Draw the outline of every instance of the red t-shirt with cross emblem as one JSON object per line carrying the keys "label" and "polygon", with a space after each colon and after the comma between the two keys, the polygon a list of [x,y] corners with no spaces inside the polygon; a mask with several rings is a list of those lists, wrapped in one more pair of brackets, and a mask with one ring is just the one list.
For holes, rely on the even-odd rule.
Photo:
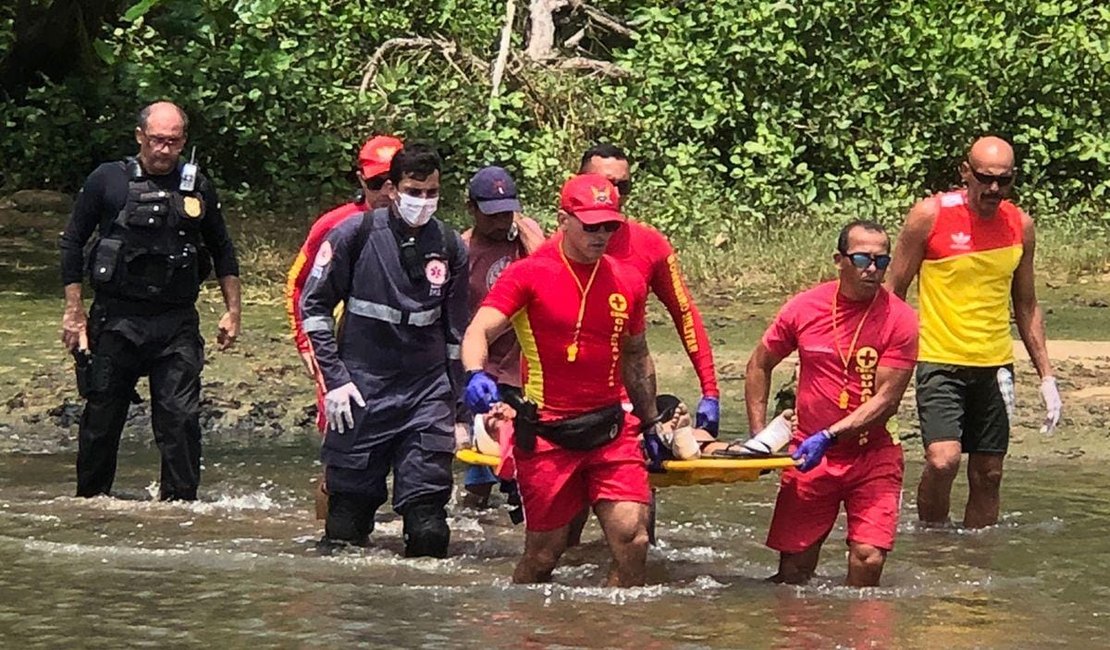
{"label": "red t-shirt with cross emblem", "polygon": [[[620,370],[620,351],[624,336],[642,334],[645,329],[646,284],[640,272],[606,254],[600,258],[592,285],[590,281],[593,265],[576,263],[563,257],[560,245],[548,245],[509,266],[502,274],[483,302],[483,307],[492,307],[511,319],[522,351],[521,377],[525,396],[539,405],[540,420],[558,421],[619,403],[623,392]],[[583,299],[585,303],[580,330],[575,337],[576,325]],[[572,362],[569,358],[568,347],[576,343],[577,349]],[[584,298],[581,287],[588,288]]]}
{"label": "red t-shirt with cross emblem", "polygon": [[[918,324],[915,312],[902,300],[881,288],[873,301],[850,301],[838,293],[835,280],[796,295],[783,306],[763,336],[762,342],[773,354],[784,357],[797,349],[800,362],[796,404],[800,430],[795,432],[795,443],[837,422],[874,394],[877,368],[913,369],[917,358]],[[883,422],[860,434],[858,439],[847,439],[829,449],[830,454],[856,454],[865,449],[898,444],[897,433],[888,431],[887,423]],[[848,408],[840,407],[841,394],[847,388]],[[832,308],[834,296],[837,300],[835,333]],[[852,342],[858,327],[859,333],[853,348]],[[846,374],[844,357],[848,359]]]}

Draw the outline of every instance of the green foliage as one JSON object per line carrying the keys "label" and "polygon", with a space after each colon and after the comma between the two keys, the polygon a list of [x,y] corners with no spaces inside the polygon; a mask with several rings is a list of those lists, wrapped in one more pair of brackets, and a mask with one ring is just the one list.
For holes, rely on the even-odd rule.
{"label": "green foliage", "polygon": [[[631,212],[681,239],[700,239],[837,223],[857,215],[897,221],[916,197],[958,183],[955,169],[971,139],[988,131],[1008,136],[1016,143],[1021,173],[1018,198],[1037,216],[1103,227],[1110,194],[1110,131],[1104,107],[1110,104],[1110,10],[1095,0],[1012,0],[1005,8],[950,0],[719,0],[699,3],[647,0],[594,3],[634,24],[638,37],[624,41],[593,30],[583,46],[632,73],[627,79],[564,71],[523,61],[526,2],[519,1],[513,59],[499,98],[491,102],[488,67],[495,57],[504,3],[489,0],[399,1],[371,4],[317,0],[132,0],[92,45],[103,65],[101,76],[41,85],[19,102],[0,103],[2,185],[75,187],[96,162],[132,151],[133,111],[146,102],[169,97],[191,115],[191,141],[221,187],[267,202],[314,207],[342,192],[357,143],[377,131],[438,142],[447,158],[447,186],[457,191],[480,164],[502,163],[516,173],[529,204],[549,219],[557,188],[588,144],[605,139],[624,145],[638,162]],[[459,48],[446,56],[434,49],[394,49],[386,53],[364,97],[357,92],[367,60],[390,38],[415,36],[443,38]],[[0,10],[0,44],[11,42],[11,9]]]}
{"label": "green foliage", "polygon": [[902,213],[913,198],[957,182],[955,168],[971,139],[988,131],[1011,137],[1018,147],[1024,203],[1034,208],[1053,209],[1091,197],[1103,201],[1109,188],[1110,143],[1103,107],[1110,96],[1110,40],[1110,11],[1097,2],[1010,2],[1004,12],[991,5],[946,1],[887,0],[779,2],[724,1],[680,6],[666,0],[656,0],[639,9],[641,39],[620,57],[622,64],[641,73],[640,82],[611,90],[625,115],[620,137],[649,162],[653,175],[672,185],[689,178],[712,178],[742,223],[771,225],[784,214],[811,213],[814,204],[843,204],[881,217]]}

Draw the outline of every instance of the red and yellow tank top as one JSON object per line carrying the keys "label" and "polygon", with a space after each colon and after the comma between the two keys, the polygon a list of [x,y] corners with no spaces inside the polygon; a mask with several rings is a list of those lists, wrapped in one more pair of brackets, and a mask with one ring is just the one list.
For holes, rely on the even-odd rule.
{"label": "red and yellow tank top", "polygon": [[1013,344],[1010,326],[1010,301],[1012,278],[1023,254],[1022,213],[1014,204],[1004,200],[993,218],[983,218],[972,213],[967,204],[966,191],[938,194],[932,198],[938,202],[938,215],[926,242],[925,256],[920,271],[920,332],[919,361],[983,367],[1007,364],[1013,362]]}

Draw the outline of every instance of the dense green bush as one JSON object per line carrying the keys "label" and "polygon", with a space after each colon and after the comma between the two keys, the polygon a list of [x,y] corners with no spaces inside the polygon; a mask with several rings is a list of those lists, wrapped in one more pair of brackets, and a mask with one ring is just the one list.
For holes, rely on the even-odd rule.
{"label": "dense green bush", "polygon": [[912,198],[956,182],[955,168],[971,139],[986,132],[1001,133],[1017,143],[1024,198],[1028,204],[1051,209],[1091,198],[1105,200],[1110,186],[1110,139],[1103,107],[1110,98],[1110,10],[1095,2],[1009,2],[1003,12],[993,5],[946,1],[896,1],[718,2],[679,7],[666,0],[657,0],[641,10],[643,39],[621,55],[624,65],[641,73],[640,82],[610,89],[629,118],[621,137],[651,159],[656,176],[668,183],[707,174],[731,188],[731,204],[743,207],[748,217],[770,221],[784,214],[811,212],[812,205],[846,200],[884,212],[903,210]]}
{"label": "dense green bush", "polygon": [[[74,188],[95,162],[130,152],[134,109],[142,103],[165,97],[181,103],[192,117],[191,135],[203,161],[224,188],[282,203],[313,206],[338,194],[358,142],[372,132],[391,131],[434,140],[442,146],[456,191],[476,165],[500,161],[518,173],[529,203],[546,208],[583,147],[599,138],[623,143],[639,161],[632,211],[677,235],[705,237],[797,222],[868,215],[890,220],[904,212],[914,198],[957,182],[955,167],[972,137],[989,131],[1006,135],[1018,145],[1022,201],[1037,215],[1070,215],[1071,223],[1092,224],[1110,195],[1110,130],[1104,107],[1110,104],[1110,11],[1099,2],[1014,0],[1004,7],[947,0],[723,0],[679,4],[669,0],[614,1],[596,4],[634,24],[638,36],[630,40],[592,39],[586,47],[632,73],[624,78],[564,71],[514,58],[500,98],[490,107],[488,65],[495,56],[503,3],[487,0],[357,3],[322,0],[141,0],[101,33],[94,46],[103,63],[101,74],[39,85],[19,100],[0,103],[2,184]],[[395,50],[388,55],[364,98],[357,93],[363,65],[383,41],[413,35],[441,37],[459,46],[451,62],[432,50]],[[519,2],[514,49],[523,50],[527,2]],[[11,42],[11,11],[0,11],[0,43]]]}

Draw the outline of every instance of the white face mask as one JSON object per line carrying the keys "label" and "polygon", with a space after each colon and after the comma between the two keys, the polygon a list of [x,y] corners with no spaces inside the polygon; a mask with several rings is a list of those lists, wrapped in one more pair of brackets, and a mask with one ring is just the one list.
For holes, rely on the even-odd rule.
{"label": "white face mask", "polygon": [[398,215],[411,227],[416,228],[423,226],[428,222],[436,211],[438,206],[438,197],[425,198],[415,197],[405,194],[400,194],[399,199],[395,204]]}

